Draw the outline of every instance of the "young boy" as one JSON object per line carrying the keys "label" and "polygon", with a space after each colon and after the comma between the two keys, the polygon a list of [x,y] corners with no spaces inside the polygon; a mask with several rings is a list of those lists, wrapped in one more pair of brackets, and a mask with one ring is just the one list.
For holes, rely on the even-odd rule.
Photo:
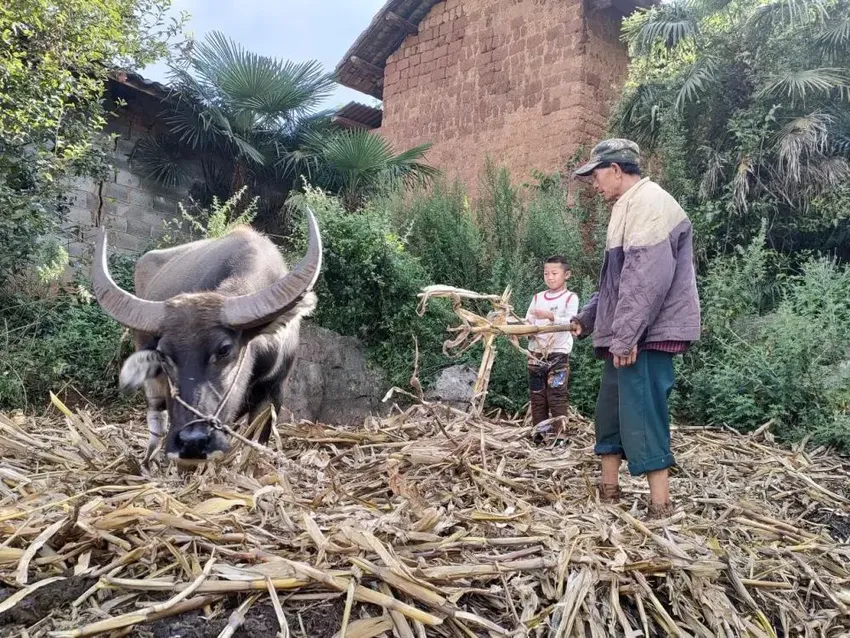
{"label": "young boy", "polygon": [[[566,416],[568,403],[569,357],[573,344],[572,332],[556,332],[529,336],[529,350],[542,364],[529,358],[528,367],[532,423],[535,428],[534,440],[542,440],[544,433],[536,431],[536,426],[547,419]],[[566,281],[572,276],[567,260],[558,254],[545,260],[543,273],[547,290],[536,294],[529,305],[525,318],[528,323],[538,326],[569,325],[579,308],[579,297],[566,288]],[[564,425],[562,420],[553,427],[557,441]]]}

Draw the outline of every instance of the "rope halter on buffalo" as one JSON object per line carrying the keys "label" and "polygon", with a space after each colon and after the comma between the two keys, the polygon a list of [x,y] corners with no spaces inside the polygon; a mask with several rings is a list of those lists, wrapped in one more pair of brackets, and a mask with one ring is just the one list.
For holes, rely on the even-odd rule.
{"label": "rope halter on buffalo", "polygon": [[[456,338],[445,341],[443,345],[443,352],[448,356],[458,357],[479,342],[483,340],[484,352],[474,387],[471,409],[474,414],[481,415],[486,398],[492,369],[496,354],[495,342],[496,336],[505,336],[511,345],[527,356],[530,360],[540,362],[538,358],[520,345],[519,338],[528,335],[575,331],[571,325],[536,326],[527,324],[523,319],[516,315],[510,302],[511,290],[509,285],[501,295],[486,295],[463,289],[442,285],[432,285],[422,289],[417,314],[423,316],[430,298],[451,298],[453,312],[461,319],[461,325],[447,328],[448,332],[457,333]],[[491,302],[492,310],[483,316],[462,307],[462,299]]]}

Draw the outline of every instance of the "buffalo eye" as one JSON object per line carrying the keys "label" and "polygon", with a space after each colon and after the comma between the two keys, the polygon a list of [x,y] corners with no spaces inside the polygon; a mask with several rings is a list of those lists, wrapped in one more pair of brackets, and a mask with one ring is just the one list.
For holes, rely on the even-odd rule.
{"label": "buffalo eye", "polygon": [[233,344],[229,342],[220,344],[214,356],[214,359],[219,360],[225,359],[229,357],[232,353],[233,348]]}

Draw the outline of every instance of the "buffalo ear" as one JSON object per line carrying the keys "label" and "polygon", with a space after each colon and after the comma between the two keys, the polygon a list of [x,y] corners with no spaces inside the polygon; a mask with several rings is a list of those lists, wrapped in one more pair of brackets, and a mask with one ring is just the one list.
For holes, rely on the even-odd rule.
{"label": "buffalo ear", "polygon": [[143,385],[146,380],[154,378],[160,374],[162,368],[160,356],[158,352],[154,350],[142,350],[136,352],[127,358],[120,372],[119,379],[119,387],[123,393],[130,393],[136,391]]}

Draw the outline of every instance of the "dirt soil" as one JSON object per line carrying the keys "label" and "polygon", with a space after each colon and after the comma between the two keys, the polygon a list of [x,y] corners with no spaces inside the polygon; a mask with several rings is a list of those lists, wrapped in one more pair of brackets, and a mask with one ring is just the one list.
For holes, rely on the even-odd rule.
{"label": "dirt soil", "polygon": [[831,536],[838,542],[850,542],[850,515],[846,515],[830,511],[821,510],[809,515],[808,519],[815,523],[826,525]]}
{"label": "dirt soil", "polygon": [[[0,625],[16,625],[31,626],[46,616],[54,608],[62,608],[80,596],[96,582],[95,578],[72,577],[51,583],[37,590],[25,598],[7,612],[0,615]],[[19,590],[9,587],[0,587],[0,602],[14,594]]]}
{"label": "dirt soil", "polygon": [[[150,625],[138,627],[132,635],[136,638],[216,638],[227,625],[229,618],[229,612],[209,622],[201,613],[193,612],[176,618],[164,619]],[[284,608],[292,637],[331,638],[340,628],[344,610],[344,600],[338,599],[331,602],[316,603],[297,612]],[[234,638],[275,638],[279,633],[278,621],[272,605],[259,603],[249,610],[244,624],[233,634]]]}

